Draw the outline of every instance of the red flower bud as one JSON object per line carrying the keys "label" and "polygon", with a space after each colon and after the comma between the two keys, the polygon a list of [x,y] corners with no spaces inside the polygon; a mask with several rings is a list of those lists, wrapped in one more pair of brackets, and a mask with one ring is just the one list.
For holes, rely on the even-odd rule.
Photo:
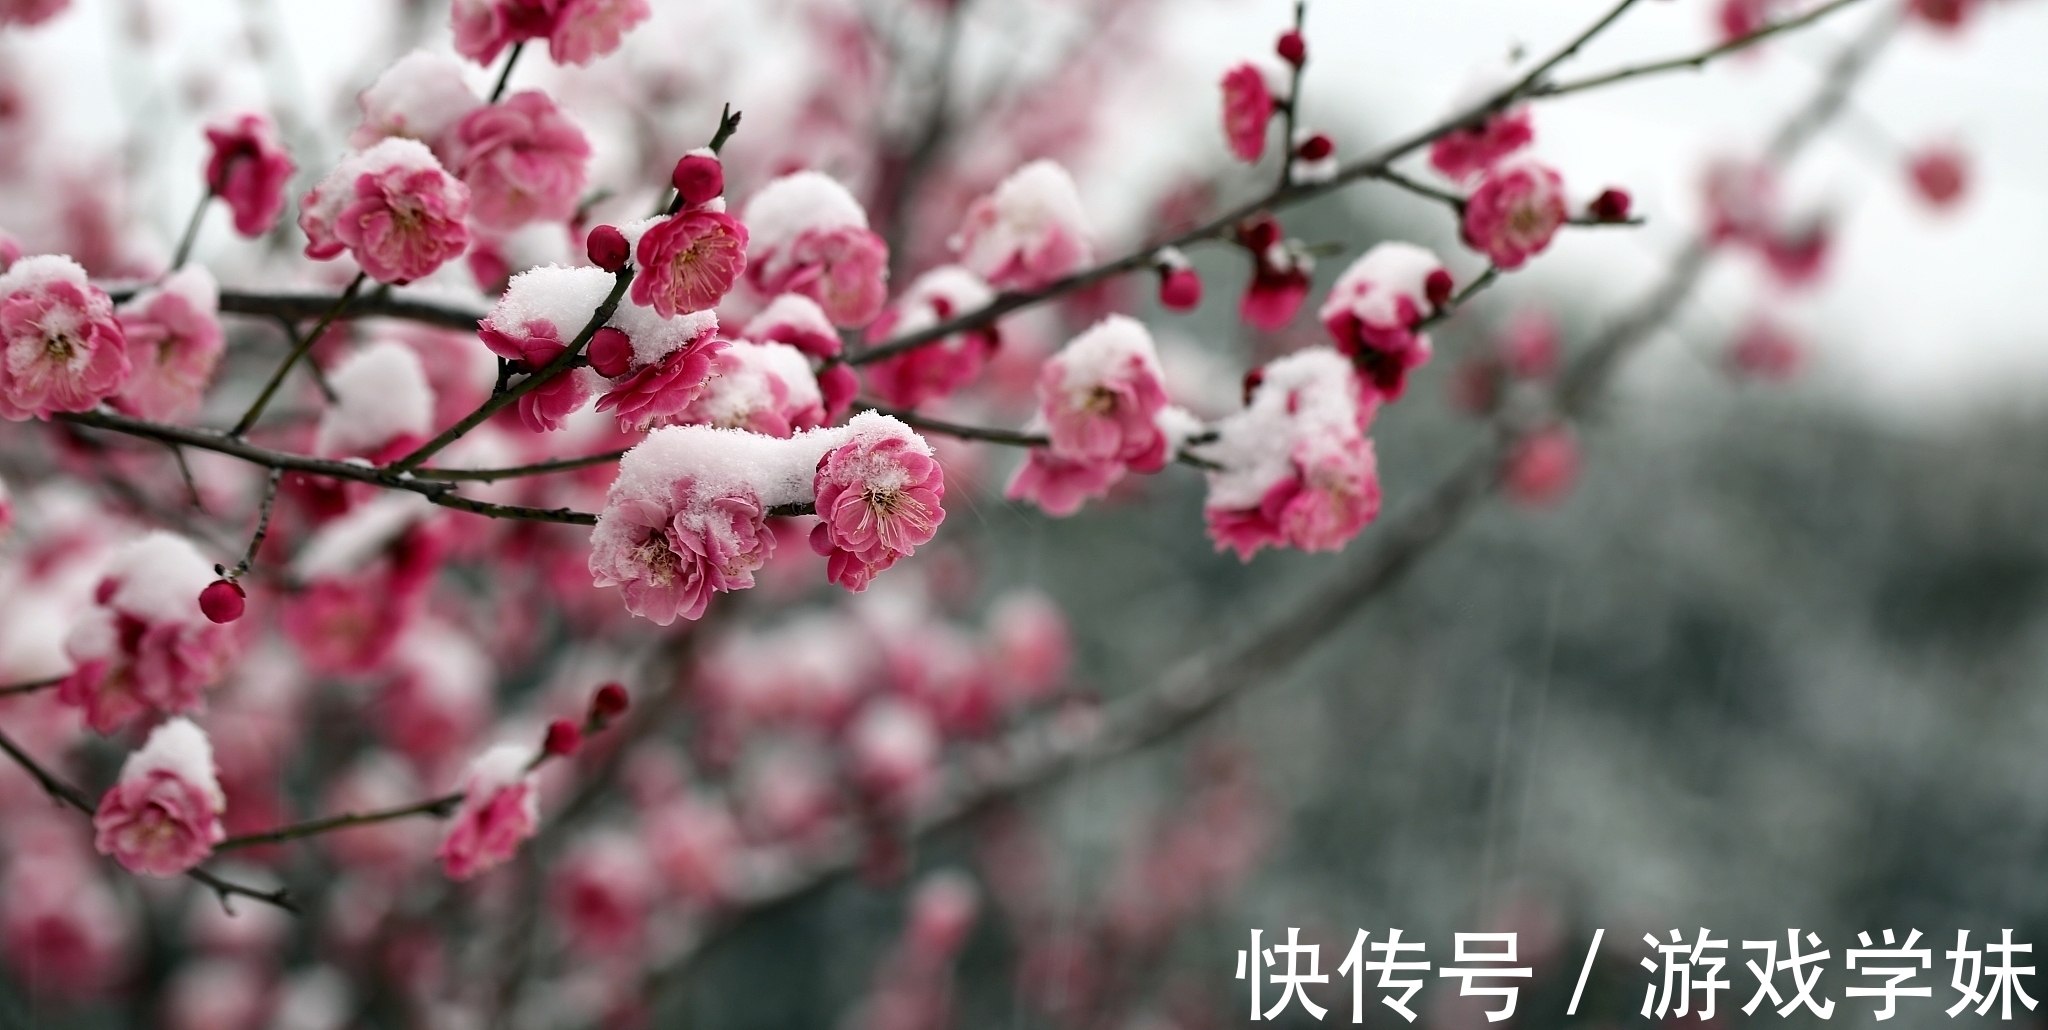
{"label": "red flower bud", "polygon": [[1454,293],[1455,283],[1449,272],[1440,268],[1429,273],[1425,281],[1425,296],[1434,308],[1441,308],[1450,300]]}
{"label": "red flower bud", "polygon": [[1297,149],[1297,155],[1302,159],[1308,161],[1322,161],[1335,152],[1334,142],[1327,134],[1317,133],[1303,141]]}
{"label": "red flower bud", "polygon": [[625,265],[630,256],[630,247],[622,232],[614,225],[604,224],[591,229],[587,238],[587,255],[592,263],[603,270],[616,273]]}
{"label": "red flower bud", "polygon": [[1181,267],[1163,270],[1159,286],[1159,300],[1162,306],[1171,311],[1182,312],[1193,310],[1200,305],[1203,293],[1203,283],[1193,268]]}
{"label": "red flower bud", "polygon": [[1596,221],[1613,223],[1626,221],[1630,216],[1632,205],[1632,198],[1627,191],[1616,188],[1609,188],[1600,193],[1588,206],[1588,212]]}
{"label": "red flower bud", "polygon": [[575,723],[566,719],[559,719],[550,723],[547,729],[543,745],[544,752],[550,756],[565,757],[574,755],[582,746],[582,733]]}
{"label": "red flower bud", "polygon": [[1305,39],[1299,31],[1290,29],[1281,35],[1276,44],[1276,51],[1281,58],[1297,68],[1304,65],[1307,58]]}
{"label": "red flower bud", "polygon": [[605,723],[624,713],[629,708],[629,696],[624,687],[617,683],[608,683],[601,686],[593,695],[590,707],[590,720],[595,723]]}
{"label": "red flower bud", "polygon": [[721,195],[724,188],[722,165],[716,157],[703,154],[688,154],[679,160],[674,169],[671,180],[686,208],[700,206]]}
{"label": "red flower bud", "polygon": [[238,584],[222,578],[210,584],[201,591],[198,600],[202,613],[212,622],[222,624],[234,622],[244,615],[246,593]]}
{"label": "red flower bud", "polygon": [[627,334],[616,328],[608,326],[597,331],[593,336],[586,351],[591,367],[607,378],[617,378],[627,373],[633,356],[632,345]]}

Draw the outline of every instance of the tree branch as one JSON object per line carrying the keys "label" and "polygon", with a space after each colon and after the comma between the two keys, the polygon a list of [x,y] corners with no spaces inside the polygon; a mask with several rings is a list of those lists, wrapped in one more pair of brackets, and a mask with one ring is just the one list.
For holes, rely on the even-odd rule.
{"label": "tree branch", "polygon": [[347,828],[374,824],[422,815],[445,819],[465,798],[462,793],[453,793],[394,808],[363,813],[347,813],[290,825],[267,831],[227,838],[214,847],[216,852],[284,842],[311,837]]}

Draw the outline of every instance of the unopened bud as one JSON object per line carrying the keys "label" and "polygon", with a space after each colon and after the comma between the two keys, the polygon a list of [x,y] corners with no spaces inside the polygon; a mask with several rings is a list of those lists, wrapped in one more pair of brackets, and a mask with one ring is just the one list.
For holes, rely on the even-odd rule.
{"label": "unopened bud", "polygon": [[597,331],[591,339],[586,352],[591,367],[607,378],[616,378],[625,374],[630,368],[633,352],[630,338],[621,330],[608,326]]}
{"label": "unopened bud", "polygon": [[1600,193],[1588,206],[1588,213],[1597,221],[1611,223],[1626,222],[1630,216],[1632,205],[1632,198],[1627,191],[1616,188],[1609,188]]}
{"label": "unopened bud", "polygon": [[1299,67],[1305,64],[1307,54],[1305,40],[1300,31],[1290,29],[1281,35],[1276,44],[1276,51],[1280,57],[1291,65]]}
{"label": "unopened bud", "polygon": [[606,271],[615,273],[624,267],[630,255],[630,248],[622,232],[614,225],[604,224],[591,229],[587,238],[587,255],[593,264]]}
{"label": "unopened bud", "polygon": [[617,683],[605,683],[593,695],[590,706],[590,720],[596,724],[604,724],[624,713],[629,708],[629,696],[624,687]]}
{"label": "unopened bud", "polygon": [[558,757],[566,757],[574,755],[580,748],[582,743],[582,733],[575,723],[566,719],[558,719],[548,725],[544,739],[543,750],[548,755]]}
{"label": "unopened bud", "polygon": [[232,623],[242,617],[245,611],[246,593],[238,584],[226,578],[211,583],[201,591],[198,600],[202,613],[211,621],[218,624]]}
{"label": "unopened bud", "polygon": [[1431,271],[1425,281],[1425,294],[1432,307],[1441,308],[1452,298],[1455,288],[1455,283],[1450,273],[1442,268]]}
{"label": "unopened bud", "polygon": [[1171,311],[1182,312],[1193,310],[1200,305],[1203,293],[1203,284],[1199,275],[1192,267],[1179,267],[1162,270],[1159,287],[1159,300],[1162,306]]}
{"label": "unopened bud", "polygon": [[671,180],[685,208],[700,206],[720,196],[724,190],[722,165],[718,158],[707,153],[692,153],[680,159],[674,169]]}

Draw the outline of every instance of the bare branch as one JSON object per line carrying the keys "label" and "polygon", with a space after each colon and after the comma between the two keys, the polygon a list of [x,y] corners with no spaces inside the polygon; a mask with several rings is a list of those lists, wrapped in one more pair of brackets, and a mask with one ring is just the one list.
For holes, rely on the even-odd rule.
{"label": "bare branch", "polygon": [[215,846],[215,852],[279,843],[311,837],[339,830],[424,815],[443,819],[460,804],[464,797],[462,793],[453,793],[394,808],[363,813],[347,813],[286,826],[267,831],[227,838]]}

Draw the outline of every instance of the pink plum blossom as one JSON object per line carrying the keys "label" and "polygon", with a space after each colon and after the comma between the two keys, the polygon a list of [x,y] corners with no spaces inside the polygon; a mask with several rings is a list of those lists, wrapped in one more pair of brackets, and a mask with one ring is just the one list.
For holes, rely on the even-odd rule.
{"label": "pink plum blossom", "polygon": [[961,264],[1000,290],[1036,290],[1082,268],[1092,260],[1091,234],[1077,188],[1065,168],[1049,160],[1037,160],[1020,168],[969,207],[951,244]]}
{"label": "pink plum blossom", "polygon": [[66,256],[23,257],[0,276],[0,416],[12,421],[49,417],[58,412],[86,411],[119,392],[132,372],[124,334],[107,295],[88,281],[85,270]]}
{"label": "pink plum blossom", "polygon": [[749,232],[748,281],[765,296],[793,292],[813,299],[836,326],[860,327],[875,319],[887,298],[888,250],[881,238],[869,230],[866,212],[843,185],[820,172],[800,171],[769,182],[750,199],[742,216]]}
{"label": "pink plum blossom", "polygon": [[436,853],[450,879],[467,880],[510,859],[522,843],[537,831],[539,819],[538,778],[532,768],[534,753],[529,747],[508,743],[492,746],[473,760],[464,772],[459,789],[464,796]]}
{"label": "pink plum blossom", "polygon": [[91,855],[78,846],[38,847],[35,837],[71,835],[65,830],[35,828],[27,812],[9,814],[10,845],[15,854],[0,882],[0,952],[19,978],[34,985],[37,992],[65,999],[83,999],[116,985],[134,932],[113,892],[97,876]]}
{"label": "pink plum blossom", "polygon": [[547,38],[559,28],[564,0],[456,0],[451,6],[451,22],[456,52],[481,64],[491,64],[506,47],[531,40]]}
{"label": "pink plum blossom", "polygon": [[415,140],[393,137],[346,157],[301,201],[300,225],[308,237],[306,255],[317,260],[330,259],[347,250],[370,277],[384,283],[401,284],[425,277],[466,250],[471,236],[464,222],[470,207],[469,187],[446,172],[425,145]]}
{"label": "pink plum blossom", "polygon": [[[978,379],[1001,342],[994,324],[954,333],[922,346],[870,363],[864,371],[873,394],[894,407],[912,409],[960,390]],[[938,266],[920,276],[866,331],[870,345],[925,330],[962,313],[978,310],[994,299],[995,293],[982,279],[962,266]]]}
{"label": "pink plum blossom", "polygon": [[1467,180],[1488,169],[1527,146],[1533,141],[1532,119],[1528,107],[1522,106],[1488,115],[1477,126],[1455,130],[1439,138],[1431,145],[1430,160],[1432,167],[1453,180]]}
{"label": "pink plum blossom", "polygon": [[1579,450],[1574,435],[1565,426],[1551,426],[1524,436],[1516,442],[1506,458],[1502,486],[1509,498],[1525,506],[1546,507],[1562,501],[1576,484],[1580,463]]}
{"label": "pink plum blossom", "polygon": [[1256,164],[1262,156],[1266,145],[1269,125],[1274,115],[1277,105],[1265,73],[1255,64],[1248,62],[1232,67],[1222,78],[1222,121],[1225,137],[1231,151],[1240,161]]}
{"label": "pink plum blossom", "polygon": [[1084,462],[1115,462],[1144,473],[1158,472],[1169,458],[1167,440],[1155,421],[1167,402],[1162,372],[1151,336],[1139,321],[1114,314],[1074,339],[1042,367],[1038,383],[1039,411],[1047,426],[1052,450],[1063,457]]}
{"label": "pink plum blossom", "polygon": [[837,330],[823,309],[812,298],[796,293],[785,293],[775,298],[746,325],[743,336],[752,341],[786,343],[808,356],[821,359],[836,358],[842,351],[843,345]]}
{"label": "pink plum blossom", "polygon": [[598,831],[570,846],[552,875],[549,893],[550,908],[577,950],[598,955],[625,953],[641,944],[647,916],[658,896],[659,881],[646,847],[637,837],[617,830]]}
{"label": "pink plum blossom", "polygon": [[224,349],[224,336],[218,320],[218,289],[212,277],[202,266],[194,265],[169,274],[157,287],[143,291],[116,311],[125,336],[133,374],[111,403],[116,409],[148,420],[171,421],[195,414]]}
{"label": "pink plum blossom", "polygon": [[1339,350],[1356,361],[1375,391],[1390,402],[1402,396],[1408,374],[1428,361],[1432,345],[1427,334],[1415,331],[1418,323],[1448,299],[1452,282],[1436,255],[1413,244],[1390,242],[1378,244],[1352,264],[1333,286],[1318,315]]}
{"label": "pink plum blossom", "polygon": [[853,439],[825,455],[816,468],[816,508],[820,521],[811,534],[812,549],[828,558],[828,578],[852,591],[863,591],[875,575],[931,540],[945,516],[943,474],[927,443],[899,422],[867,412],[848,423]]}
{"label": "pink plum blossom", "polygon": [[1214,442],[1192,448],[1197,455],[1221,466],[1208,474],[1210,493],[1203,513],[1218,550],[1233,549],[1246,562],[1263,545],[1290,546],[1309,551],[1336,551],[1378,515],[1380,491],[1372,442],[1364,436],[1377,402],[1361,389],[1349,362],[1334,350],[1319,347],[1300,351],[1266,365],[1246,408],[1218,424]]}
{"label": "pink plum blossom", "polygon": [[1238,241],[1254,258],[1253,274],[1240,303],[1240,317],[1246,324],[1267,332],[1277,332],[1291,323],[1309,294],[1314,263],[1313,258],[1285,238],[1282,226],[1269,214],[1261,214],[1239,230]]}
{"label": "pink plum blossom", "polygon": [[632,302],[653,309],[665,317],[714,308],[748,268],[749,227],[722,212],[701,208],[684,211],[657,221],[641,230],[636,248],[640,270],[631,287]]}
{"label": "pink plum blossom", "polygon": [[1461,231],[1466,244],[1486,255],[1500,269],[1515,269],[1547,248],[1557,229],[1570,218],[1562,180],[1554,170],[1530,161],[1515,161],[1489,168],[1467,202]]}
{"label": "pink plum blossom", "polygon": [[205,175],[209,191],[230,206],[236,231],[245,237],[257,237],[269,231],[283,211],[286,190],[296,167],[268,118],[255,114],[244,114],[230,121],[206,128],[211,151]]}
{"label": "pink plum blossom", "polygon": [[154,729],[142,749],[128,755],[117,782],[101,799],[94,814],[95,846],[100,853],[112,856],[131,872],[160,877],[176,876],[206,860],[226,834],[219,820],[227,805],[217,777],[211,746],[205,734],[188,719],[176,718]]}
{"label": "pink plum blossom", "polygon": [[1781,382],[1794,378],[1805,364],[1805,349],[1798,338],[1782,326],[1768,319],[1759,318],[1753,321],[1743,330],[1727,353],[1727,361],[1731,371],[1740,376],[1763,381]]}
{"label": "pink plum blossom", "polygon": [[700,399],[716,372],[716,362],[729,343],[717,335],[718,323],[711,311],[696,312],[675,318],[661,319],[652,309],[623,304],[612,323],[624,331],[632,348],[625,374],[613,378],[609,390],[598,399],[597,409],[614,413],[621,431],[636,431],[691,420],[685,413]]}
{"label": "pink plum blossom", "polygon": [[1907,167],[1910,180],[1916,194],[1930,206],[1937,209],[1952,209],[1962,197],[1970,180],[1967,155],[1958,148],[1946,145],[1935,145],[1921,149],[1910,156]]}
{"label": "pink plum blossom", "polygon": [[63,645],[75,668],[58,687],[59,701],[82,710],[89,726],[102,734],[112,733],[133,720],[153,712],[173,714],[197,711],[203,704],[203,691],[219,682],[239,649],[235,632],[206,618],[199,606],[199,595],[214,578],[212,566],[187,539],[159,530],[130,543],[116,553],[96,594],[96,603],[75,623]]}
{"label": "pink plum blossom", "polygon": [[456,156],[452,168],[469,188],[472,200],[471,212],[478,224],[505,232],[535,220],[566,221],[574,214],[586,181],[591,147],[581,130],[541,91],[523,91],[498,103],[472,109],[454,128],[450,147]]}

